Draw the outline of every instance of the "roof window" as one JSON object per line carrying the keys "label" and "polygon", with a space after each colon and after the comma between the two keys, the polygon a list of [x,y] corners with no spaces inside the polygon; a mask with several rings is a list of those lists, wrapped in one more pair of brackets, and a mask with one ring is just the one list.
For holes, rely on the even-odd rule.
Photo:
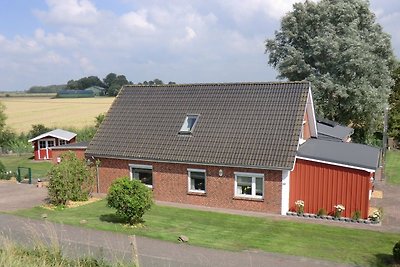
{"label": "roof window", "polygon": [[183,124],[179,132],[181,134],[188,134],[192,133],[195,125],[198,119],[199,115],[187,115]]}

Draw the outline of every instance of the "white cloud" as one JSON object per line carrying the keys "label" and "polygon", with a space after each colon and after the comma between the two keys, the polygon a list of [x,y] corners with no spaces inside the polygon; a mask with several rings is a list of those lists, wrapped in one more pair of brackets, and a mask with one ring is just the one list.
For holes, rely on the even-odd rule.
{"label": "white cloud", "polygon": [[36,29],[34,33],[34,37],[37,41],[38,42],[47,46],[65,47],[74,46],[78,44],[79,43],[75,38],[66,36],[64,33],[60,33],[60,32],[54,34],[48,33],[47,33],[42,29]]}
{"label": "white cloud", "polygon": [[92,25],[98,22],[99,17],[99,13],[97,9],[90,0],[46,0],[49,7],[49,11],[42,11],[36,10],[35,12],[38,17],[45,21],[49,23],[63,24],[82,25]]}
{"label": "white cloud", "polygon": [[156,29],[154,25],[148,21],[147,16],[147,10],[140,10],[137,12],[132,12],[134,11],[125,14],[120,17],[120,22],[123,27],[130,31],[135,32],[139,31],[142,32],[155,31],[155,28]]}

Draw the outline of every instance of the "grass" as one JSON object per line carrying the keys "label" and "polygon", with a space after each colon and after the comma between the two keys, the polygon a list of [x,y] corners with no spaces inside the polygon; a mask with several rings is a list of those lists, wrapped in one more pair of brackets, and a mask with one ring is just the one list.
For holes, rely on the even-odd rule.
{"label": "grass", "polygon": [[87,258],[71,259],[65,258],[58,247],[47,247],[43,244],[39,244],[32,248],[30,248],[19,246],[12,242],[4,238],[0,244],[0,266],[27,267],[45,267],[49,266],[68,267],[74,266],[79,267],[105,267],[112,266],[101,259]]}
{"label": "grass", "polygon": [[[364,266],[379,263],[381,258],[386,259],[390,258],[392,247],[400,238],[400,234],[384,233],[366,230],[351,229],[322,225],[301,223],[219,213],[159,206],[154,206],[144,217],[144,227],[133,228],[125,226],[123,220],[116,216],[113,209],[106,207],[106,201],[101,201],[71,209],[52,211],[39,207],[27,210],[18,211],[14,214],[39,219],[43,213],[47,213],[47,219],[56,222],[87,227],[102,230],[119,232],[127,234],[134,234],[169,241],[177,242],[177,237],[183,234],[190,238],[189,243],[193,245],[236,251],[249,250],[259,250],[336,261]],[[87,220],[86,224],[80,225],[80,220]]]}
{"label": "grass", "polygon": [[6,97],[0,99],[0,102],[6,106],[5,112],[7,116],[6,124],[19,133],[23,132],[27,133],[33,124],[43,124],[48,127],[56,127],[60,128],[67,127],[83,128],[85,126],[90,126],[95,124],[95,117],[101,113],[107,112],[111,105],[114,98],[110,97],[83,98],[75,99],[53,99],[49,97]]}
{"label": "grass", "polygon": [[32,178],[42,178],[46,177],[49,170],[52,165],[50,162],[46,161],[34,161],[33,158],[33,153],[28,153],[30,154],[24,154],[20,155],[16,154],[8,155],[4,155],[0,156],[0,160],[4,165],[5,166],[7,171],[14,171],[16,172],[18,167],[30,167],[32,172]]}
{"label": "grass", "polygon": [[396,185],[400,185],[400,151],[396,150],[390,150],[392,151],[387,151],[386,158],[385,169],[385,173],[387,181],[390,184]]}

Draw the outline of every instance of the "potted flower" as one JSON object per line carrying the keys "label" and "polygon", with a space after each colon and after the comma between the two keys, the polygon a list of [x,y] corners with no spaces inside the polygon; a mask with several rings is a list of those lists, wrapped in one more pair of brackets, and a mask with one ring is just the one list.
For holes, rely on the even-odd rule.
{"label": "potted flower", "polygon": [[377,223],[381,220],[382,216],[382,210],[380,209],[376,210],[375,210],[370,217],[370,218],[373,223]]}
{"label": "potted flower", "polygon": [[342,213],[345,209],[345,206],[341,204],[338,204],[334,206],[335,210],[334,214],[334,218],[338,218],[337,219],[341,218],[342,214]]}
{"label": "potted flower", "polygon": [[296,210],[296,211],[298,215],[302,215],[304,212],[304,201],[302,200],[298,200],[295,202]]}

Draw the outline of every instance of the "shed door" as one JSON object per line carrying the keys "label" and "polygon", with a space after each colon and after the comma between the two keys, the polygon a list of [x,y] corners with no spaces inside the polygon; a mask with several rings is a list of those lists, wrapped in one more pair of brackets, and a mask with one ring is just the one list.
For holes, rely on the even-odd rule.
{"label": "shed door", "polygon": [[51,157],[51,150],[48,148],[55,146],[55,139],[45,139],[43,140],[39,140],[39,152],[38,150],[39,159],[50,159]]}

